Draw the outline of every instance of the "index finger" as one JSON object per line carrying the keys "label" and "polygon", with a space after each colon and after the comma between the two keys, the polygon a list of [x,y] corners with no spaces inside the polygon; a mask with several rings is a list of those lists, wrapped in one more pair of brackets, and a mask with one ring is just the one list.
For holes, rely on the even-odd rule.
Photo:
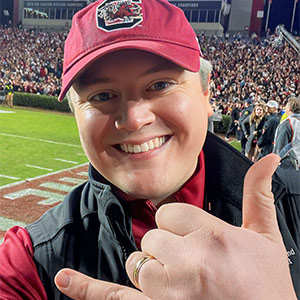
{"label": "index finger", "polygon": [[151,300],[140,292],[134,289],[124,286],[104,281],[94,279],[79,272],[69,269],[61,269],[55,277],[55,283],[58,289],[63,293],[71,298],[75,300],[133,300],[131,299],[140,300]]}

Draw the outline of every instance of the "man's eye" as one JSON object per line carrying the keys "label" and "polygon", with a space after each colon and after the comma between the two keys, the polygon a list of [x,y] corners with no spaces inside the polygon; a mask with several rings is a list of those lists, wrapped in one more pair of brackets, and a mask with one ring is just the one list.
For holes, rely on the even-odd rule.
{"label": "man's eye", "polygon": [[147,90],[157,91],[158,90],[162,90],[169,87],[172,84],[168,82],[166,82],[160,81],[162,82],[157,82],[150,86],[151,87]]}
{"label": "man's eye", "polygon": [[93,100],[103,102],[110,100],[112,98],[113,98],[114,95],[111,93],[107,92],[103,92],[98,94],[97,94],[92,97],[89,99],[90,101]]}

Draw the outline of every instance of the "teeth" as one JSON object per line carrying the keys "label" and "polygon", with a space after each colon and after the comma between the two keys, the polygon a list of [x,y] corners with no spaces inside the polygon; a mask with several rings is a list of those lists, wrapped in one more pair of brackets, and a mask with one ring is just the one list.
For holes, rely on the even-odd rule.
{"label": "teeth", "polygon": [[141,151],[144,152],[148,151],[149,149],[149,147],[147,143],[146,142],[142,144],[141,147]]}
{"label": "teeth", "polygon": [[154,144],[152,140],[151,139],[148,143],[149,150],[155,149],[154,148]]}
{"label": "teeth", "polygon": [[166,141],[166,137],[162,137],[158,138],[155,138],[142,144],[138,145],[124,144],[120,144],[120,146],[121,150],[127,153],[137,153],[146,152],[155,148],[157,148],[164,144]]}
{"label": "teeth", "polygon": [[155,148],[159,147],[159,138],[155,138],[154,141],[154,146]]}
{"label": "teeth", "polygon": [[141,150],[141,146],[137,145],[134,145],[133,148],[133,152],[135,153],[139,153],[143,150]]}

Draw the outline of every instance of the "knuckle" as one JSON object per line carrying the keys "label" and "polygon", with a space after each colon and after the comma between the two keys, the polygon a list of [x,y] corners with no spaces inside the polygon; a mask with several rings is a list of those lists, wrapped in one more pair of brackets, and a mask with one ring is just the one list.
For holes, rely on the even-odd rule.
{"label": "knuckle", "polygon": [[156,245],[158,242],[160,234],[159,235],[160,229],[152,229],[146,233],[142,239],[141,244],[142,249],[144,249],[148,244],[151,245]]}
{"label": "knuckle", "polygon": [[89,287],[89,282],[87,281],[82,282],[78,283],[78,284],[75,288],[76,299],[79,300],[85,300],[87,299],[87,295]]}
{"label": "knuckle", "polygon": [[121,296],[124,294],[124,290],[122,289],[117,289],[113,287],[110,289],[109,289],[106,295],[105,300],[118,300],[125,299]]}

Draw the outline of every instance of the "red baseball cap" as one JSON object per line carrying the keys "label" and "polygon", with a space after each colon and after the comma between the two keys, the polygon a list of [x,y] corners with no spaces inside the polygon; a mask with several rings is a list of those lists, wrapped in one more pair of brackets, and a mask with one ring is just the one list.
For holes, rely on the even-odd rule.
{"label": "red baseball cap", "polygon": [[166,0],[101,0],[93,3],[83,9],[73,16],[72,27],[66,40],[64,50],[64,62],[61,94],[60,92],[59,99],[61,102],[65,95],[77,76],[81,74],[91,63],[103,56],[114,51],[126,49],[133,49],[145,51],[158,55],[192,72],[198,72],[200,68],[200,58],[201,52],[197,38],[194,31],[187,20],[182,10],[171,4]]}

